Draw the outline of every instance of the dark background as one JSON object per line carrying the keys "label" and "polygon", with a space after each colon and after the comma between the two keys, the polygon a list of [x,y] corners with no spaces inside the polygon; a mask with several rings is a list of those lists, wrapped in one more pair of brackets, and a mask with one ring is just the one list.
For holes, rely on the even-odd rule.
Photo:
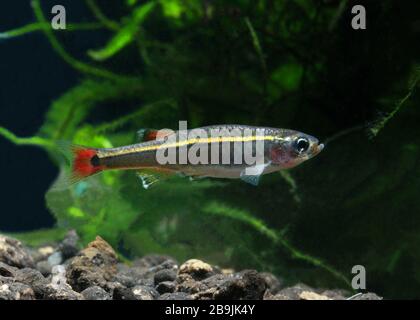
{"label": "dark background", "polygon": [[[36,32],[21,37],[4,41],[0,40],[0,125],[4,126],[19,136],[33,136],[44,121],[44,115],[53,99],[77,82],[78,74],[53,51],[50,44],[42,32]],[[2,178],[1,193],[2,204],[1,215],[1,231],[23,231],[52,226],[55,220],[45,207],[44,195],[57,174],[57,168],[53,165],[45,152],[37,148],[21,148],[10,143],[4,139],[0,139],[0,174]],[[35,20],[30,1],[19,0],[17,1],[2,1],[0,5],[0,32],[16,28]],[[67,16],[70,21],[83,21],[87,19],[93,19],[89,11],[82,1],[59,1],[68,9]],[[67,45],[71,46],[74,41],[78,43],[73,52],[77,55],[83,55],[86,50],[85,46],[100,43],[101,39],[98,35],[86,32],[82,39],[67,38]],[[42,1],[43,8],[50,8],[58,2],[52,1]],[[113,1],[107,1],[111,7]]]}

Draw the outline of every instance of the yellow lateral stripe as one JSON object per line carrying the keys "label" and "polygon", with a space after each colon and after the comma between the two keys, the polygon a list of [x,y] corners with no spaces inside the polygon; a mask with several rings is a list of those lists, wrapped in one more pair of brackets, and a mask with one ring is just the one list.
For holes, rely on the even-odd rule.
{"label": "yellow lateral stripe", "polygon": [[251,136],[247,137],[226,137],[204,138],[195,138],[182,141],[175,142],[170,144],[166,143],[155,145],[140,147],[142,146],[130,148],[118,150],[113,152],[105,151],[103,153],[99,152],[98,157],[109,157],[113,156],[122,155],[147,151],[151,151],[158,150],[163,148],[167,148],[180,147],[192,144],[201,143],[212,143],[219,142],[217,143],[230,142],[248,142],[260,140],[265,141],[272,141],[279,137],[273,136]]}

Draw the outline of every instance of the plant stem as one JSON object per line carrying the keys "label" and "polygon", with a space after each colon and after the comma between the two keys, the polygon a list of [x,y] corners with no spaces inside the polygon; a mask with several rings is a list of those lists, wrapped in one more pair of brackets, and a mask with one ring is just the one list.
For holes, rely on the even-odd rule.
{"label": "plant stem", "polygon": [[94,0],[85,0],[86,4],[92,12],[97,20],[104,26],[111,30],[116,31],[120,29],[120,27],[118,23],[110,19],[104,14],[99,6],[98,6]]}
{"label": "plant stem", "polygon": [[[0,32],[0,39],[4,39],[17,37],[33,32],[42,31],[46,26],[39,22],[31,23],[18,28],[3,32]],[[73,24],[68,24],[66,29],[63,31],[69,31],[90,30],[94,30],[102,28],[101,24],[95,23],[75,23]]]}
{"label": "plant stem", "polygon": [[36,136],[30,137],[18,137],[13,133],[5,128],[1,127],[0,128],[0,136],[2,136],[9,141],[16,145],[23,146],[36,146],[41,147],[46,149],[50,149],[54,147],[54,145],[52,141],[47,139]]}
{"label": "plant stem", "polygon": [[86,63],[80,61],[71,56],[61,45],[55,36],[46,19],[42,11],[39,0],[32,0],[31,3],[37,20],[41,23],[43,31],[51,44],[53,48],[62,58],[65,61],[75,69],[83,73],[114,80],[116,81],[121,80],[127,80],[128,77],[116,74],[108,70],[92,66]]}

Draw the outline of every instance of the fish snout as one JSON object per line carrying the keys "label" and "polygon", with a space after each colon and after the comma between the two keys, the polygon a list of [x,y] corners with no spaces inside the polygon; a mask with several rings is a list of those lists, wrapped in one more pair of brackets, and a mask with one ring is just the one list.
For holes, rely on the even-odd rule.
{"label": "fish snout", "polygon": [[324,145],[325,144],[321,143],[319,145],[318,143],[317,150],[318,148],[318,153],[322,151],[324,149]]}
{"label": "fish snout", "polygon": [[311,155],[312,157],[316,155],[321,152],[324,148],[324,144],[322,143],[314,143],[311,149],[311,153],[313,155]]}

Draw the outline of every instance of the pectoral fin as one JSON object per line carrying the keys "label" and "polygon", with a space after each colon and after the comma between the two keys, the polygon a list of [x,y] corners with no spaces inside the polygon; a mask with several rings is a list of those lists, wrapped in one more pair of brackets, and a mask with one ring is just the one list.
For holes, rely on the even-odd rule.
{"label": "pectoral fin", "polygon": [[241,175],[240,179],[246,182],[247,183],[252,184],[250,185],[258,186],[258,184],[260,179],[260,175]]}
{"label": "pectoral fin", "polygon": [[266,168],[270,165],[270,161],[269,163],[260,164],[247,168],[242,171],[240,175],[240,179],[252,185],[256,186],[260,183],[259,182],[261,176],[264,172]]}

